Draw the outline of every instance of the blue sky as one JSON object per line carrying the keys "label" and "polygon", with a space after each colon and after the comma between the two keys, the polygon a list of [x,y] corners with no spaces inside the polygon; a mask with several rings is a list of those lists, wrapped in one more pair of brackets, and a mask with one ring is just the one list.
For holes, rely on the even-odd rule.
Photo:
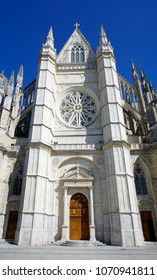
{"label": "blue sky", "polygon": [[148,1],[144,0],[114,0],[110,1],[108,0],[90,1],[82,0],[76,1],[68,0],[64,1],[44,0],[24,1],[15,0],[13,1],[2,1],[0,7],[0,43],[0,73],[3,69],[8,78],[14,69],[16,75],[20,65],[24,64],[24,86],[28,85],[36,76],[37,68],[37,62],[41,46],[45,41],[49,29],[52,24],[55,41],[55,46],[58,53],[74,30],[74,23],[79,22],[81,31],[94,49],[96,50],[98,42],[100,26],[102,23],[114,50],[117,62],[117,69],[120,74],[129,81],[132,82],[131,69],[131,59],[133,59],[138,70],[142,66],[147,77],[154,84],[157,90],[157,0],[151,0]]}

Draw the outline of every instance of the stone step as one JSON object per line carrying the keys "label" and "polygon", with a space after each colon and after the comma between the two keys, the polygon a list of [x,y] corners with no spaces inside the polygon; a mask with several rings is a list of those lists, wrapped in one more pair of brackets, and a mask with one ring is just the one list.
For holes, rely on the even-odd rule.
{"label": "stone step", "polygon": [[69,240],[65,241],[58,241],[52,244],[55,245],[60,246],[75,247],[86,247],[101,246],[105,246],[105,244],[99,241],[95,241],[91,242],[93,241],[79,240]]}
{"label": "stone step", "polygon": [[12,243],[12,240],[0,239],[0,244],[8,244]]}
{"label": "stone step", "polygon": [[154,245],[152,246],[157,245],[157,241],[144,241],[144,245],[147,246],[149,246]]}

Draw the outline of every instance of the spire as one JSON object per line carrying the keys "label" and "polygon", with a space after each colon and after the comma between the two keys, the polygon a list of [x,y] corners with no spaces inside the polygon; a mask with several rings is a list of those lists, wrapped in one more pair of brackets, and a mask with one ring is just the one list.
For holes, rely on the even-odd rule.
{"label": "spire", "polygon": [[52,26],[51,26],[48,33],[45,45],[51,47],[53,50],[54,48],[54,40]]}
{"label": "spire", "polygon": [[23,67],[21,64],[19,71],[19,72],[17,76],[16,84],[18,84],[20,88],[22,88],[23,80]]}

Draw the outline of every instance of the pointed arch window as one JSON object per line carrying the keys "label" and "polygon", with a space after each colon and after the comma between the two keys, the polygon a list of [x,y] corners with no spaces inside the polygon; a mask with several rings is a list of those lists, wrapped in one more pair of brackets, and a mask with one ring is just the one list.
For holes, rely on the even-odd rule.
{"label": "pointed arch window", "polygon": [[14,178],[12,190],[12,194],[15,195],[20,195],[21,193],[22,182],[23,174],[23,169],[21,165],[17,170]]}
{"label": "pointed arch window", "polygon": [[121,96],[124,101],[126,98],[125,94],[125,90],[123,84],[121,82],[120,88],[121,92]]}
{"label": "pointed arch window", "polygon": [[137,195],[147,195],[148,193],[146,181],[145,176],[143,170],[140,166],[139,164],[136,164],[134,171],[134,175],[135,181],[136,191]]}
{"label": "pointed arch window", "polygon": [[84,48],[78,45],[74,46],[71,50],[71,62],[74,63],[81,63],[85,61]]}
{"label": "pointed arch window", "polygon": [[29,111],[29,112],[22,116],[19,121],[17,125],[15,130],[14,137],[25,138],[27,138],[29,134],[30,123],[31,119],[31,111]]}

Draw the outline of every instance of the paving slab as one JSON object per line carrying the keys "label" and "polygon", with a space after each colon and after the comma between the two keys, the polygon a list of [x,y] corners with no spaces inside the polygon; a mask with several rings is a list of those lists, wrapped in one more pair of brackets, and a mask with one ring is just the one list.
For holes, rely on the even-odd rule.
{"label": "paving slab", "polygon": [[141,247],[129,247],[109,246],[77,247],[49,245],[45,246],[29,247],[20,246],[9,244],[0,244],[0,260],[86,260],[144,260],[157,260],[157,243],[153,244],[145,244],[145,245]]}

